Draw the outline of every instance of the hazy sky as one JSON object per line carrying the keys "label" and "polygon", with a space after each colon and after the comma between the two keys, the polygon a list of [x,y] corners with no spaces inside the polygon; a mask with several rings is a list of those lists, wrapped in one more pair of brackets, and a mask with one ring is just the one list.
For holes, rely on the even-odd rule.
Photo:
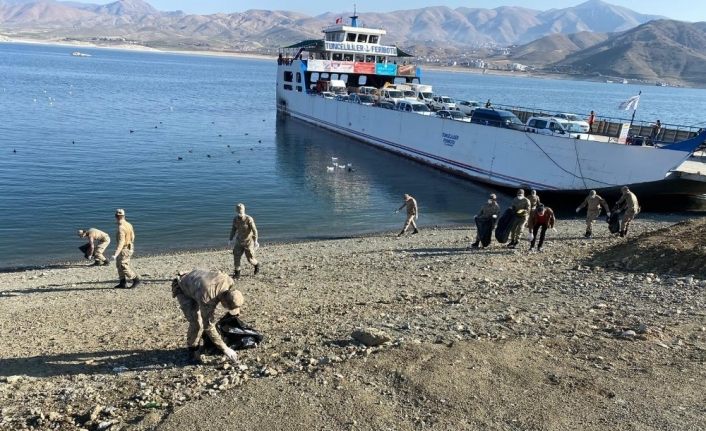
{"label": "hazy sky", "polygon": [[[494,8],[500,6],[520,6],[540,10],[555,8],[563,8],[578,5],[584,1],[535,0],[531,2],[516,0],[497,0],[475,1],[447,0],[443,1],[425,0],[353,0],[349,1],[327,0],[307,0],[298,2],[277,0],[146,0],[159,10],[182,10],[186,12],[203,14],[219,12],[237,12],[250,9],[287,10],[299,11],[311,15],[315,15],[326,12],[339,12],[351,10],[353,3],[357,4],[358,12],[383,12],[402,9],[411,9],[437,5],[444,5],[452,7]],[[610,0],[609,3],[626,7],[641,13],[660,15],[675,19],[690,21],[706,21],[706,2],[699,0]],[[109,3],[109,1],[103,0],[96,3]]]}

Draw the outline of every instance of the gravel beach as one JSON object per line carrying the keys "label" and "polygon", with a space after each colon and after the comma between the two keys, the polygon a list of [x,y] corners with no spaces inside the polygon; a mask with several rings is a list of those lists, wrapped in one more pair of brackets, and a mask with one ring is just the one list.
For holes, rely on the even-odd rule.
{"label": "gravel beach", "polygon": [[[82,261],[64,267],[0,273],[0,429],[135,430],[568,430],[706,430],[706,275],[703,268],[706,240],[695,234],[704,231],[703,219],[675,228],[665,229],[682,219],[675,216],[638,217],[628,240],[609,236],[604,222],[598,225],[595,239],[585,240],[583,220],[558,221],[557,232],[549,232],[544,253],[528,253],[526,241],[514,252],[494,243],[490,249],[473,251],[466,249],[475,232],[469,228],[422,228],[420,234],[396,239],[394,234],[304,243],[261,245],[262,273],[255,277],[247,264],[242,278],[236,282],[246,299],[242,317],[268,337],[259,348],[240,352],[237,365],[211,355],[203,365],[188,365],[184,347],[187,324],[171,294],[170,280],[179,269],[208,268],[232,272],[232,256],[228,250],[141,257],[138,243],[134,266],[146,283],[136,290],[115,290],[115,267],[93,267]],[[691,265],[678,265],[680,250],[690,253]],[[643,252],[652,260],[640,259],[640,244],[650,244]],[[659,252],[667,242],[676,248]]]}

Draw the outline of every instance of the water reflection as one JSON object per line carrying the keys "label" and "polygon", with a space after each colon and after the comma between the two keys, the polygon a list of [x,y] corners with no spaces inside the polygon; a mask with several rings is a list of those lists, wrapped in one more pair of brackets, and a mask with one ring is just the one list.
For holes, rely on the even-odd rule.
{"label": "water reflection", "polygon": [[[400,223],[399,217],[391,216],[392,212],[401,205],[403,193],[410,193],[418,199],[420,210],[421,225],[464,223],[470,223],[472,215],[487,198],[488,194],[497,190],[460,179],[418,163],[295,119],[279,116],[277,122],[276,145],[276,162],[279,172],[288,176],[287,181],[301,184],[320,201],[328,202],[330,214],[342,217],[338,222],[328,220],[326,214],[322,214],[324,222],[331,229],[349,231],[346,227],[353,225],[370,225],[369,231],[397,228]],[[337,158],[337,164],[351,164],[353,170],[335,168],[334,172],[328,172],[327,167],[332,165],[332,158]],[[501,195],[501,200],[510,201]]]}

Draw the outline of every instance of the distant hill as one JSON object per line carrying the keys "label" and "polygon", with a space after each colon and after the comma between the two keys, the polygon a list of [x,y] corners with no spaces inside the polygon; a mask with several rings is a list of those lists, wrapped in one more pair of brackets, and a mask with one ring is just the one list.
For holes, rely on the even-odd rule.
{"label": "distant hill", "polygon": [[542,66],[562,61],[570,55],[594,46],[609,39],[610,35],[606,33],[581,32],[567,35],[561,34],[555,34],[541,38],[513,50],[512,57],[513,61],[534,66]]}
{"label": "distant hill", "polygon": [[594,74],[660,81],[672,81],[698,85],[706,85],[706,22],[691,23],[669,20],[659,20],[647,23],[633,29],[612,36],[602,42],[583,50],[571,54],[557,62],[554,66],[585,74]]}
{"label": "distant hill", "polygon": [[[319,37],[323,26],[333,23],[339,17],[347,17],[351,12],[327,13],[314,17],[295,12],[252,10],[241,13],[223,13],[208,15],[188,15],[181,12],[160,12],[142,0],[119,0],[106,5],[101,5],[45,0],[0,0],[0,31],[40,38],[62,38],[85,39],[111,37],[123,37],[145,45],[208,49],[255,50],[265,48],[274,48],[295,42],[302,38]],[[360,21],[369,26],[385,28],[388,32],[387,41],[405,46],[428,44],[458,49],[495,45],[503,46],[529,42],[547,35],[576,33],[581,31],[598,32],[613,32],[625,30],[660,17],[642,14],[597,0],[591,0],[575,7],[542,11],[519,7],[500,7],[495,9],[432,7],[383,13],[360,13]]]}

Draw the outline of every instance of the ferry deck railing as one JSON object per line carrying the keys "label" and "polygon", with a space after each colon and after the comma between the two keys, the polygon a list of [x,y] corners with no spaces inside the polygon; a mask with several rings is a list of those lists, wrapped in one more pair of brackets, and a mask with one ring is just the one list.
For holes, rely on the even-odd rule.
{"label": "ferry deck railing", "polygon": [[[654,140],[655,144],[664,143],[672,143],[689,139],[697,135],[701,129],[697,127],[662,123],[661,130]],[[630,119],[622,119],[614,117],[597,116],[596,115],[591,134],[617,139],[624,124],[630,123]],[[493,104],[492,108],[507,110],[513,112],[522,122],[526,123],[529,118],[535,116],[552,116],[560,113],[559,111],[543,110],[539,110],[535,108],[497,104]],[[649,139],[651,135],[654,123],[643,121],[634,121],[629,132],[629,136],[640,138]],[[575,114],[586,121],[590,114]]]}

